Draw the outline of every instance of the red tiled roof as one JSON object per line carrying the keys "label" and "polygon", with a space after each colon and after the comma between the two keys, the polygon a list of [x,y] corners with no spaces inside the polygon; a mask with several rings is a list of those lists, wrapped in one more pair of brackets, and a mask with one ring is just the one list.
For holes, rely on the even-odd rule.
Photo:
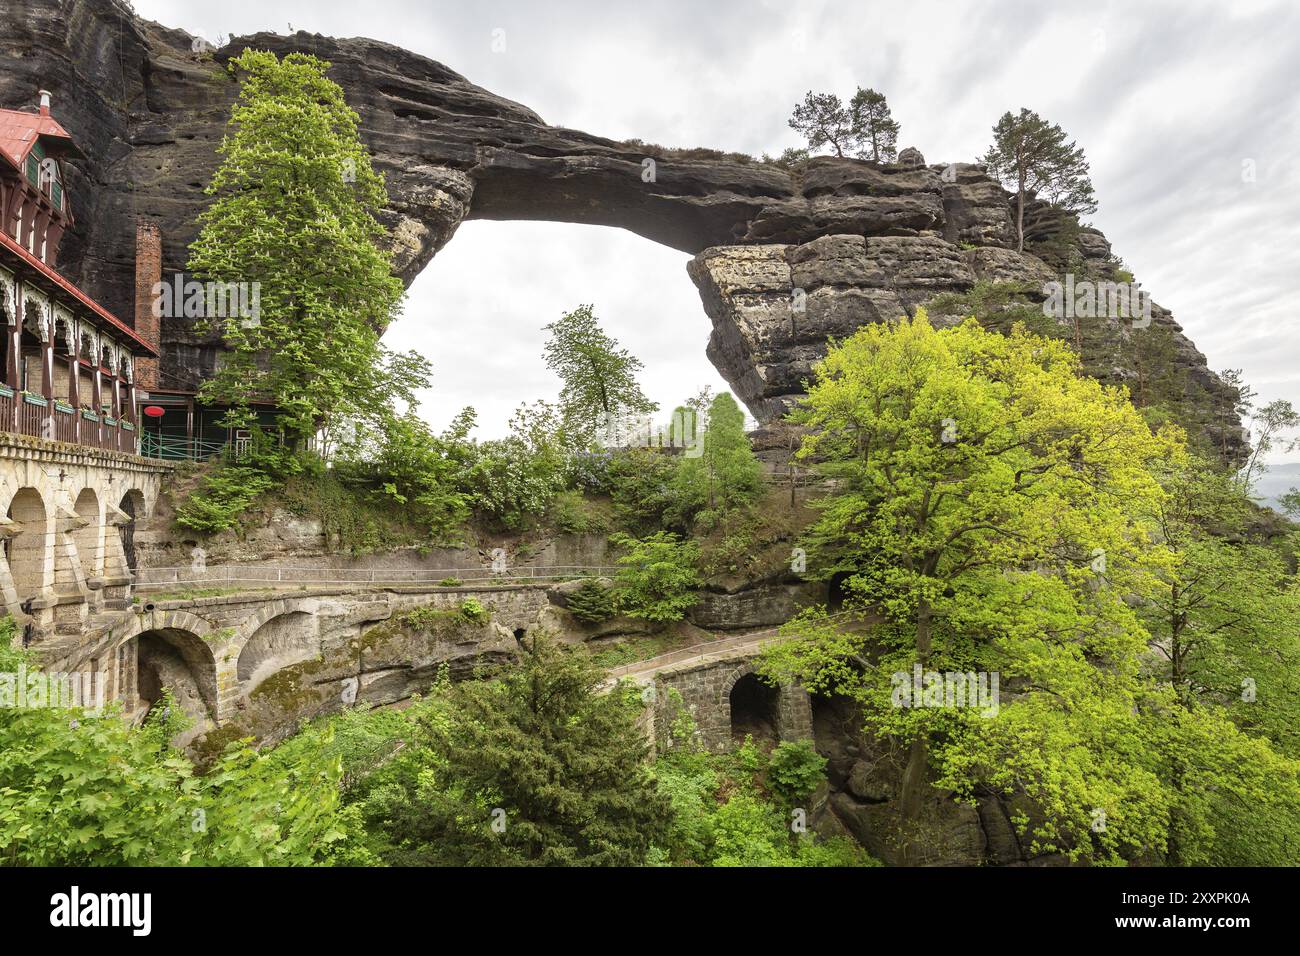
{"label": "red tiled roof", "polygon": [[15,110],[0,109],[0,150],[12,164],[21,169],[28,153],[39,137],[47,136],[65,140],[68,147],[74,148],[72,138],[62,126],[50,116]]}
{"label": "red tiled roof", "polygon": [[97,318],[128,339],[132,346],[131,353],[158,356],[157,350],[139,337],[133,329],[123,323],[50,266],[40,260],[6,233],[0,229],[0,246],[18,256],[26,265],[40,273],[43,277],[76,300]]}

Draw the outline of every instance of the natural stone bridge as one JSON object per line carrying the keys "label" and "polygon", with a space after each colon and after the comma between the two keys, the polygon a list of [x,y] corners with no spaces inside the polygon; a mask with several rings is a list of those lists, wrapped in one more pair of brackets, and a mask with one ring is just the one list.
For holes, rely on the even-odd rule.
{"label": "natural stone bridge", "polygon": [[[409,284],[466,219],[558,221],[619,227],[695,256],[688,268],[713,326],[707,354],[738,396],[763,423],[774,419],[800,392],[829,336],[844,337],[863,325],[912,313],[941,293],[970,291],[977,282],[1016,280],[1034,289],[1066,266],[1015,251],[1007,193],[976,163],[931,163],[909,148],[891,165],[822,156],[794,168],[710,149],[672,149],[549,125],[533,110],[479,87],[443,64],[375,40],[263,33],[234,39],[214,53],[194,53],[190,34],[138,18],[117,0],[28,0],[6,24],[6,48],[0,52],[0,104],[26,103],[36,88],[53,90],[62,120],[88,157],[75,171],[70,194],[87,197],[90,227],[64,239],[63,256],[68,273],[105,305],[129,316],[134,299],[134,269],[129,255],[141,216],[161,225],[166,273],[183,269],[237,87],[224,65],[246,47],[319,55],[359,115],[362,136],[386,182],[390,201],[382,216],[391,233],[396,271]],[[1155,306],[1153,324],[1169,334],[1173,362],[1204,395],[1203,428],[1228,460],[1245,453],[1231,390],[1218,379],[1166,309]],[[183,319],[162,324],[161,374],[170,387],[193,387],[212,371],[221,344]],[[1085,270],[1112,268],[1110,245],[1099,231],[1082,226],[1066,258]],[[1128,328],[1110,322],[1101,331],[1117,357],[1113,377],[1120,382],[1138,374],[1121,346]],[[1030,238],[1052,239],[1058,219],[1035,205]],[[768,122],[784,129],[784,105],[774,104]]]}

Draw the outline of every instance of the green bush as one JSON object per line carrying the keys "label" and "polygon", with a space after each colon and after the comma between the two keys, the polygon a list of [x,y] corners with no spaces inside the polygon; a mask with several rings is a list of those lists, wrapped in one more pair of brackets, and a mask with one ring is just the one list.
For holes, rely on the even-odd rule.
{"label": "green bush", "polygon": [[205,477],[200,487],[177,507],[176,522],[183,527],[206,534],[212,534],[231,528],[260,495],[274,487],[277,482],[256,467],[242,465],[226,464]]}
{"label": "green bush", "polygon": [[594,580],[587,580],[577,589],[569,594],[567,603],[568,609],[577,620],[585,624],[596,624],[614,617],[617,613],[617,602],[611,589]]}
{"label": "green bush", "polygon": [[460,604],[460,612],[463,617],[476,624],[481,624],[486,622],[490,617],[490,613],[480,602],[476,597],[468,597]]}
{"label": "green bush", "polygon": [[792,805],[800,803],[812,794],[825,778],[826,759],[817,754],[811,741],[804,740],[796,742],[782,741],[772,752],[769,759],[768,778],[771,789]]}
{"label": "green bush", "polygon": [[697,600],[694,590],[701,583],[696,568],[700,549],[692,542],[683,542],[675,535],[663,532],[657,532],[644,538],[635,538],[622,534],[611,536],[611,542],[626,552],[617,559],[621,567],[617,574],[619,589],[619,605],[628,615],[658,622],[678,621]]}

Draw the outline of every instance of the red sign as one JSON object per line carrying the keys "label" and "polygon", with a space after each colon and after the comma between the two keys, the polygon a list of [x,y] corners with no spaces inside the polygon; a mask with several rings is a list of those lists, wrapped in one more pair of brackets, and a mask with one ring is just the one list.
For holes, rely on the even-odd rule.
{"label": "red sign", "polygon": [[159,406],[153,405],[145,407],[143,410],[145,415],[152,417],[162,417],[165,413],[165,409]]}

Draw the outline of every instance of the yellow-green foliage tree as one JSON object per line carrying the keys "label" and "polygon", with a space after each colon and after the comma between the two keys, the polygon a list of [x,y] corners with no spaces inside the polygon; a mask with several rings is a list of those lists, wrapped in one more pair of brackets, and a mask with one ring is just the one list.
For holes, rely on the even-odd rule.
{"label": "yellow-green foliage tree", "polygon": [[[937,332],[922,311],[913,319],[870,326],[833,348],[819,365],[800,418],[812,430],[801,452],[837,481],[810,538],[810,571],[848,574],[849,607],[878,614],[879,623],[848,634],[814,613],[798,623],[795,639],[773,651],[767,667],[819,689],[852,694],[862,702],[867,726],[903,742],[909,752],[899,802],[904,819],[916,820],[933,784],[969,797],[979,788],[1028,796],[1040,812],[1037,821],[1019,821],[1032,849],[1094,860],[1121,860],[1168,852],[1171,822],[1184,795],[1171,766],[1226,767],[1231,753],[1268,752],[1286,804],[1297,793],[1294,766],[1260,741],[1233,735],[1227,718],[1170,713],[1176,699],[1168,684],[1143,675],[1150,635],[1131,605],[1152,592],[1175,560],[1146,519],[1166,496],[1153,469],[1182,455],[1181,435],[1171,430],[1153,435],[1122,392],[1078,375],[1078,360],[1065,345],[1015,329],[1008,337],[987,332],[973,321]],[[931,697],[916,703],[907,696],[917,665],[924,672],[977,673],[999,678],[999,698],[964,706]],[[1259,774],[1214,774],[1212,787],[1244,799],[1258,797],[1264,778]],[[1300,833],[1293,811],[1286,825]],[[1269,858],[1277,844],[1257,849]]]}

